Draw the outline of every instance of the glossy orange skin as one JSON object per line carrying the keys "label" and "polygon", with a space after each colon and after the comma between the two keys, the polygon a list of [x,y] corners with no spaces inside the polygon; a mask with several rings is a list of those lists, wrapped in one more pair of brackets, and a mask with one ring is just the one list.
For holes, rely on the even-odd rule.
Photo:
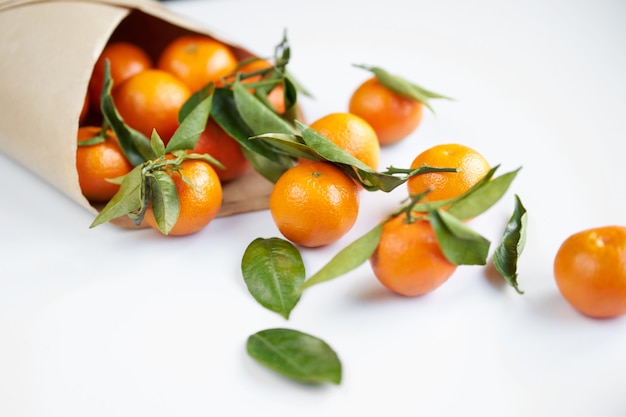
{"label": "glossy orange skin", "polygon": [[178,119],[178,114],[182,106],[190,96],[191,92],[185,84],[170,73],[156,69],[149,69],[133,76],[120,85],[113,93],[114,102],[121,116],[128,125],[150,138],[154,128],[166,144],[179,126]]}
{"label": "glossy orange skin", "polygon": [[411,164],[410,168],[414,169],[426,165],[439,168],[456,168],[459,172],[445,172],[421,174],[411,177],[407,182],[408,194],[418,194],[423,192],[427,189],[432,189],[423,200],[432,202],[452,198],[464,193],[484,177],[490,171],[490,166],[485,157],[473,149],[459,144],[441,144],[428,149],[417,156]]}
{"label": "glossy orange skin", "polygon": [[620,226],[605,226],[585,230],[576,233],[567,238],[560,247],[554,259],[554,277],[560,292],[567,302],[584,315],[595,318],[611,318],[626,314],[626,227]]}
{"label": "glossy orange skin", "polygon": [[394,144],[404,139],[417,129],[423,119],[423,104],[418,101],[400,96],[382,85],[374,76],[361,84],[352,95],[349,102],[349,112],[361,117],[369,123],[376,132],[379,141],[382,146]]}
{"label": "glossy orange skin", "polygon": [[100,98],[104,77],[104,68],[105,60],[108,59],[110,67],[110,74],[113,81],[113,88],[115,88],[129,78],[138,73],[153,67],[153,63],[146,51],[136,45],[126,42],[115,42],[107,45],[103,50],[94,67],[91,79],[89,85],[89,93],[92,105],[96,109],[100,109]]}
{"label": "glossy orange skin", "polygon": [[230,48],[221,42],[205,36],[182,36],[171,42],[162,52],[157,63],[157,67],[174,75],[184,82],[193,93],[211,82],[216,82],[234,71],[237,65],[237,59]]}
{"label": "glossy orange skin", "polygon": [[[222,204],[222,187],[216,172],[207,162],[200,160],[186,160],[181,163],[180,172],[175,171],[168,173],[173,180],[176,187],[179,199],[180,211],[178,219],[168,235],[174,236],[180,236],[193,234],[203,229],[215,218]],[[146,210],[145,221],[151,227],[158,230],[152,209]],[[183,174],[195,186],[192,187],[184,181]]]}
{"label": "glossy orange skin", "polygon": [[[105,141],[94,145],[82,146],[77,146],[76,165],[80,187],[83,194],[90,202],[107,202],[119,191],[119,185],[111,183],[106,180],[120,177],[128,173],[133,167],[127,160],[119,146],[113,131],[108,131]],[[77,138],[78,142],[90,139],[97,135],[101,131],[101,127],[86,126],[79,128]]]}
{"label": "glossy orange skin", "polygon": [[450,278],[456,270],[457,266],[448,261],[442,252],[431,224],[426,220],[417,220],[412,223],[406,223],[406,215],[402,214],[393,218],[384,224],[380,241],[376,250],[370,259],[370,264],[375,275],[382,285],[395,293],[410,297],[423,295],[431,292],[438,288]]}
{"label": "glossy orange skin", "polygon": [[358,216],[359,204],[359,192],[353,181],[339,169],[329,163],[321,162],[312,162],[293,167],[286,171],[275,184],[270,196],[270,212],[276,225],[285,238],[296,244],[307,247],[317,247],[327,245],[336,241],[346,234],[353,226]]}
{"label": "glossy orange skin", "polygon": [[250,169],[251,165],[244,155],[238,142],[225,132],[214,120],[210,118],[195,147],[191,152],[202,154],[206,153],[217,159],[226,168],[214,167],[218,176],[223,183],[236,179]]}
{"label": "glossy orange skin", "polygon": [[343,113],[339,112],[326,115],[313,122],[310,127],[323,135],[333,143],[364,163],[372,169],[377,170],[380,158],[380,145],[376,133],[369,123],[360,117],[350,113]]}

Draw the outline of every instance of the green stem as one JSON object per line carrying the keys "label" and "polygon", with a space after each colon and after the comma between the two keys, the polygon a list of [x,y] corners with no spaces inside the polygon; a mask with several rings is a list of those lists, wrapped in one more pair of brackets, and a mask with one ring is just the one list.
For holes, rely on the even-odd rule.
{"label": "green stem", "polygon": [[430,173],[445,172],[450,172],[455,173],[460,172],[455,168],[440,168],[423,165],[423,166],[414,169],[398,168],[392,166],[388,167],[384,174],[394,175],[397,174],[404,174],[408,177],[412,177],[412,176]]}

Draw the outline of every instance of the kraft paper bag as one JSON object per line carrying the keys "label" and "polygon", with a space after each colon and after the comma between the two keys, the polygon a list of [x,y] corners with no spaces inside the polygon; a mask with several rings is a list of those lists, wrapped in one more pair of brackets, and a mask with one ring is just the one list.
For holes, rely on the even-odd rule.
{"label": "kraft paper bag", "polygon": [[[155,60],[162,48],[174,38],[182,34],[193,33],[208,35],[231,46],[239,59],[253,54],[199,24],[175,14],[156,1],[148,0],[90,0],[74,1],[0,0],[0,151],[17,161],[82,206],[96,214],[97,210],[82,196],[75,167],[78,120],[94,65],[106,44],[111,40],[129,40],[142,46]],[[224,185],[223,204],[218,216],[267,209],[272,184],[252,169],[246,175]],[[130,224],[121,219],[117,223],[123,225]]]}

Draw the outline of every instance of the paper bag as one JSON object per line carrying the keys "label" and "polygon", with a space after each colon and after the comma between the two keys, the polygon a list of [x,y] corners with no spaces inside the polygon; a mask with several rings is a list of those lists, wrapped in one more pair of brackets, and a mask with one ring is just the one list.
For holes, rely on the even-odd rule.
{"label": "paper bag", "polygon": [[[61,1],[5,0],[0,2],[0,95],[0,151],[11,157],[90,211],[98,212],[82,195],[75,166],[78,120],[94,64],[109,40],[126,40],[134,42],[147,50],[154,60],[165,45],[180,34],[195,33],[209,35],[231,46],[239,59],[250,56],[250,52],[196,23],[173,13],[159,3],[148,0],[103,0]],[[218,216],[224,216],[267,208],[272,184],[253,170],[241,177],[224,185],[223,204]]]}

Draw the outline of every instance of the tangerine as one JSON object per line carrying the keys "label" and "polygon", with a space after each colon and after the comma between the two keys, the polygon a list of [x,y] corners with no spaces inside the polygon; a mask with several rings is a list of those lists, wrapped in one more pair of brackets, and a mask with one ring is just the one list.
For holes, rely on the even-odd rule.
{"label": "tangerine", "polygon": [[367,121],[356,115],[349,113],[343,113],[339,112],[329,114],[322,117],[313,122],[310,127],[320,133],[336,145],[362,162],[374,170],[378,169],[380,154],[380,147],[376,133]]}
{"label": "tangerine", "polygon": [[210,37],[190,35],[178,37],[166,46],[158,59],[157,67],[174,75],[184,82],[192,92],[198,91],[210,82],[215,82],[232,73],[237,66],[237,59],[229,46]]}
{"label": "tangerine", "polygon": [[[168,235],[179,236],[193,234],[204,228],[215,218],[222,204],[222,187],[215,170],[206,162],[202,160],[189,159],[182,162],[178,168],[167,172],[174,182],[178,195],[180,211],[178,218]],[[155,230],[159,230],[151,207],[146,210],[145,219],[146,223]]]}
{"label": "tangerine", "polygon": [[361,84],[353,93],[349,102],[349,112],[359,116],[366,120],[376,132],[379,141],[382,146],[394,144],[404,139],[420,125],[423,115],[423,104],[416,100],[404,97],[392,91],[380,83],[376,77],[372,77]]}
{"label": "tangerine", "polygon": [[274,186],[270,195],[270,211],[273,219],[280,232],[289,240],[297,244],[307,247],[318,247],[335,242],[349,231],[356,221],[359,208],[359,192],[353,180],[338,168],[329,163],[323,162],[311,162],[306,164],[297,165],[284,172]]}
{"label": "tangerine", "polygon": [[250,163],[245,156],[238,142],[233,138],[218,124],[210,117],[205,128],[200,136],[196,145],[192,152],[202,154],[206,153],[217,159],[225,168],[214,167],[215,171],[222,182],[230,181],[239,177],[245,173],[250,167]]}
{"label": "tangerine", "polygon": [[76,164],[80,188],[84,196],[92,202],[105,202],[111,199],[117,192],[120,186],[106,180],[123,176],[132,170],[132,166],[123,153],[113,132],[108,129],[104,135],[104,141],[91,145],[80,145],[81,142],[97,137],[102,133],[102,128],[93,126],[86,126],[78,128],[77,140],[79,144],[77,147]]}
{"label": "tangerine", "polygon": [[105,60],[109,60],[110,74],[113,83],[113,88],[115,88],[123,82],[134,75],[145,70],[153,67],[153,62],[145,50],[134,44],[127,42],[114,42],[109,44],[104,48],[95,64],[89,84],[89,93],[93,106],[98,109],[100,108],[100,97],[103,85]]}
{"label": "tangerine", "polygon": [[568,303],[581,313],[594,318],[611,318],[626,314],[626,227],[620,226],[605,226],[580,231],[568,237],[561,245],[554,258],[554,275],[559,291]]}
{"label": "tangerine", "polygon": [[450,262],[443,254],[432,226],[428,220],[420,219],[408,220],[406,213],[402,213],[384,223],[379,243],[375,251],[370,258],[370,264],[375,275],[382,285],[395,293],[406,296],[417,296],[426,294],[438,288],[451,277],[458,267]]}
{"label": "tangerine", "polygon": [[156,69],[149,69],[133,76],[120,85],[113,93],[113,97],[116,107],[126,124],[150,138],[154,128],[166,144],[179,126],[178,113],[183,105],[191,95],[189,88],[180,80],[168,72]]}
{"label": "tangerine", "polygon": [[439,168],[456,168],[459,172],[435,172],[416,175],[407,180],[407,186],[410,194],[419,194],[430,190],[423,200],[431,202],[453,198],[467,191],[485,176],[490,171],[490,166],[485,157],[473,149],[459,144],[440,144],[426,150],[418,155],[411,164],[411,169],[427,166]]}

